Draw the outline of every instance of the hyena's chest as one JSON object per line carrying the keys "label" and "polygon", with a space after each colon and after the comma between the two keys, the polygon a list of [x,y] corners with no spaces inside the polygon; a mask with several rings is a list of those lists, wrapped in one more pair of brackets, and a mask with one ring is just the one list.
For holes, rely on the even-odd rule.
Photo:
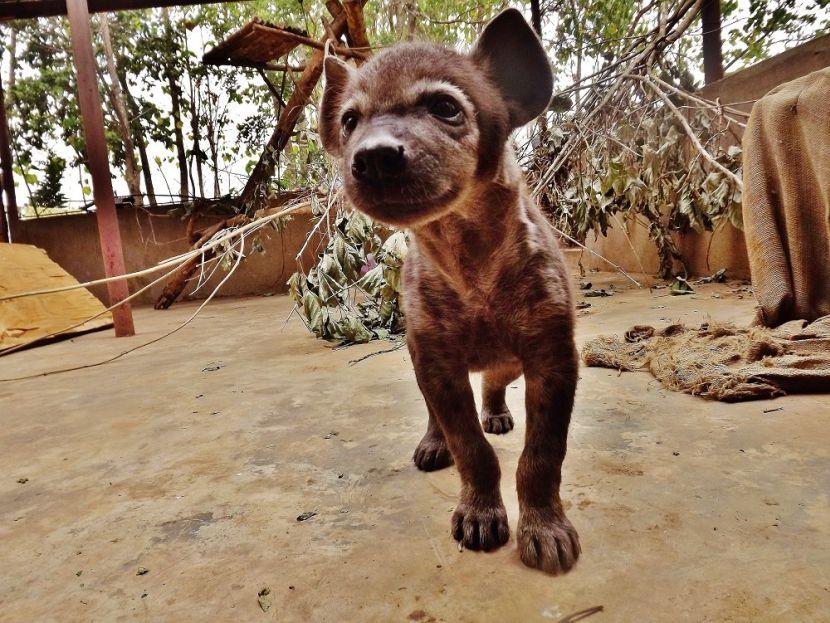
{"label": "hyena's chest", "polygon": [[485,369],[508,360],[517,358],[518,354],[516,346],[518,342],[514,329],[505,319],[497,319],[484,315],[474,315],[469,318],[469,323],[462,335],[469,368],[474,371]]}
{"label": "hyena's chest", "polygon": [[474,370],[481,370],[506,360],[517,358],[521,339],[520,328],[515,321],[517,314],[521,315],[521,301],[516,301],[514,305],[509,306],[491,296],[476,297],[468,295],[465,299],[459,299],[457,308],[445,312],[455,318],[448,333],[452,335],[452,339],[461,345],[470,368]]}

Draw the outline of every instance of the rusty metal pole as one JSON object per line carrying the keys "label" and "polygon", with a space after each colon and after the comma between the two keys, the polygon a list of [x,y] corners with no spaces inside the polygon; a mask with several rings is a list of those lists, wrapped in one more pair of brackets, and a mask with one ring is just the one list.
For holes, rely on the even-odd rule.
{"label": "rusty metal pole", "polygon": [[724,69],[722,51],[721,20],[721,13],[720,0],[704,0],[701,8],[703,56],[705,84],[709,84],[724,77]]}
{"label": "rusty metal pole", "polygon": [[[67,10],[78,89],[78,96],[86,147],[86,153],[93,186],[93,195],[105,273],[107,277],[122,275],[126,272],[116,211],[105,138],[102,106],[98,88],[87,0],[66,0]],[[129,336],[135,333],[130,304],[125,303],[112,311],[116,337]],[[126,279],[107,283],[110,306],[130,296]]]}
{"label": "rusty metal pole", "polygon": [[12,169],[12,158],[10,144],[10,137],[6,114],[4,89],[0,78],[0,179],[3,183],[0,187],[0,197],[5,191],[5,202],[0,201],[0,212],[3,212],[3,205],[5,205],[5,213],[0,215],[0,223],[3,231],[1,239],[5,241],[7,232],[10,232],[12,237],[17,221],[17,208],[13,174]]}

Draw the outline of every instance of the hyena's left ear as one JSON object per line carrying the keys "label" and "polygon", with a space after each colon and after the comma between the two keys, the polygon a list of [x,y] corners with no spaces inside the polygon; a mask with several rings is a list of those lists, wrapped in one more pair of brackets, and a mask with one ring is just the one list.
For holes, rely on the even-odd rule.
{"label": "hyena's left ear", "polygon": [[340,117],[344,91],[354,70],[330,52],[327,43],[325,52],[324,67],[324,90],[319,113],[319,132],[324,148],[332,155],[339,156],[341,152],[341,126]]}
{"label": "hyena's left ear", "polygon": [[487,71],[505,99],[508,106],[511,127],[516,128],[529,122],[545,110],[550,102],[553,86],[553,78],[549,60],[538,37],[518,10],[509,7],[490,21],[474,46],[471,57]]}

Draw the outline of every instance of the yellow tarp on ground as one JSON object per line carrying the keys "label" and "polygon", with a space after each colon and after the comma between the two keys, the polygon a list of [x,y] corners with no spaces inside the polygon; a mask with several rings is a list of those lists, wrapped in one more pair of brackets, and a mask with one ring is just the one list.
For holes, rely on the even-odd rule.
{"label": "yellow tarp on ground", "polygon": [[[103,311],[106,307],[86,289],[80,288],[63,292],[0,301],[0,351],[16,346],[27,344],[37,339],[65,329]],[[60,287],[79,283],[75,279],[49,258],[45,251],[32,245],[0,243],[0,298],[16,293]],[[62,337],[104,328],[112,325],[111,313],[105,313],[99,317],[76,328],[60,333]]]}

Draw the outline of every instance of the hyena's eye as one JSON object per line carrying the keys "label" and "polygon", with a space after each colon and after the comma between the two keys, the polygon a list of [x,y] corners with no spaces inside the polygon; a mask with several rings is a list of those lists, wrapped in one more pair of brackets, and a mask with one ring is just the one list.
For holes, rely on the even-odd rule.
{"label": "hyena's eye", "polygon": [[343,131],[344,136],[348,136],[356,127],[358,122],[358,115],[353,111],[348,111],[344,113],[341,119],[342,133]]}
{"label": "hyena's eye", "polygon": [[441,94],[431,99],[428,104],[429,112],[434,116],[444,121],[452,123],[459,123],[462,119],[462,114],[460,106],[451,96]]}

